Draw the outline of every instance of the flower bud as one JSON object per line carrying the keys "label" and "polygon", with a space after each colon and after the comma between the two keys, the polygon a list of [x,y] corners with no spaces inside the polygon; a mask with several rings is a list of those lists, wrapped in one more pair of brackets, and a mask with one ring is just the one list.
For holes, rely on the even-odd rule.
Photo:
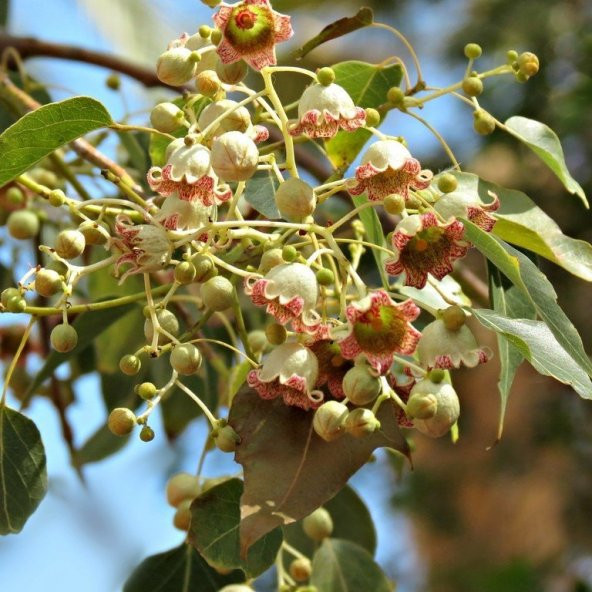
{"label": "flower bud", "polygon": [[114,435],[123,436],[130,434],[136,424],[136,416],[129,408],[114,408],[111,412],[108,418],[108,428]]}
{"label": "flower bud", "polygon": [[218,449],[224,452],[234,452],[237,446],[240,442],[240,438],[234,429],[229,425],[227,425],[221,428],[220,428],[215,438],[215,443]]}
{"label": "flower bud", "polygon": [[199,480],[196,476],[188,473],[182,472],[172,476],[167,483],[166,488],[166,492],[167,502],[173,507],[178,507],[182,502],[187,500],[191,501],[197,497],[200,493]]}
{"label": "flower bud", "polygon": [[322,507],[317,509],[312,513],[303,519],[302,524],[303,529],[306,535],[314,541],[319,542],[331,535],[333,531],[333,521],[330,514],[325,508]]}
{"label": "flower bud", "polygon": [[[447,433],[459,417],[460,410],[459,399],[454,389],[450,384],[443,382],[439,383],[435,383],[428,379],[424,379],[417,383],[410,392],[409,403],[415,397],[423,397],[427,399],[426,395],[432,395],[436,400],[437,407],[434,415],[430,418],[414,420],[414,427],[423,433],[434,438],[440,437]],[[429,408],[429,404],[422,410],[426,413],[428,413]]]}
{"label": "flower bud", "polygon": [[211,70],[205,70],[199,73],[196,79],[195,85],[199,93],[207,97],[214,97],[222,88],[220,79],[215,71]]}
{"label": "flower bud", "polygon": [[358,408],[348,413],[344,423],[344,428],[346,432],[356,438],[361,438],[370,435],[380,428],[380,423],[373,412],[369,409],[363,408]]}
{"label": "flower bud", "polygon": [[214,137],[230,131],[245,132],[251,124],[251,120],[249,112],[244,106],[236,107],[237,103],[231,100],[224,99],[213,103],[204,108],[199,117],[198,122],[198,126],[201,131],[205,130],[214,120],[226,113],[223,119],[209,132],[209,136]]}
{"label": "flower bud", "polygon": [[258,149],[253,141],[246,135],[238,131],[231,131],[220,135],[213,141],[211,153],[211,165],[217,175],[222,179],[226,181],[245,181],[251,177],[256,172],[259,155]]}
{"label": "flower bud", "polygon": [[2,291],[1,296],[1,302],[4,307],[7,307],[10,300],[14,298],[21,298],[21,293],[19,289],[13,287],[9,287]]}
{"label": "flower bud", "polygon": [[141,362],[139,358],[134,355],[128,354],[123,356],[120,360],[119,365],[120,370],[126,375],[131,376],[138,374],[141,367]]}
{"label": "flower bud", "polygon": [[55,326],[50,335],[50,341],[53,348],[60,353],[68,353],[76,347],[78,340],[78,335],[75,329],[71,325],[63,323]]}
{"label": "flower bud", "polygon": [[280,184],[275,194],[275,203],[282,217],[288,221],[298,223],[303,221],[306,217],[311,215],[314,211],[317,203],[313,188],[310,185],[298,178],[293,177]]}
{"label": "flower bud", "polygon": [[20,295],[9,298],[6,307],[9,312],[17,314],[25,311],[27,304],[26,300]]}
{"label": "flower bud", "polygon": [[155,436],[154,430],[150,427],[148,425],[144,425],[141,430],[139,435],[140,439],[144,442],[149,442],[153,440]]}
{"label": "flower bud", "polygon": [[222,82],[233,85],[240,83],[246,76],[248,72],[248,65],[242,60],[229,64],[225,64],[220,61],[217,62],[216,67],[216,73]]}
{"label": "flower bud", "polygon": [[271,323],[266,327],[265,332],[266,337],[269,343],[273,345],[279,345],[283,344],[286,340],[287,336],[287,331],[285,327],[277,323]]}
{"label": "flower bud", "polygon": [[196,267],[190,261],[185,261],[180,263],[175,267],[174,274],[175,279],[178,283],[183,284],[188,284],[194,281],[196,274]]}
{"label": "flower bud", "polygon": [[430,419],[436,414],[438,403],[435,395],[428,393],[426,394],[422,393],[418,393],[409,398],[406,409],[407,411],[407,415],[412,419]]}
{"label": "flower bud", "polygon": [[466,320],[466,314],[460,306],[454,305],[447,308],[442,311],[442,319],[446,328],[451,331],[457,331],[465,324]]}
{"label": "flower bud", "polygon": [[176,105],[170,102],[164,102],[155,106],[150,113],[150,120],[153,127],[159,131],[166,133],[170,133],[180,128],[185,118],[183,111]]}
{"label": "flower bud", "polygon": [[248,333],[247,338],[247,342],[249,347],[252,352],[256,354],[261,353],[269,347],[269,342],[266,336],[265,331],[259,330],[255,330]]}
{"label": "flower bud", "polygon": [[108,88],[115,91],[119,90],[121,85],[121,81],[120,77],[116,73],[112,73],[106,78],[105,83]]}
{"label": "flower bud", "polygon": [[173,518],[173,523],[176,528],[182,531],[188,531],[190,526],[191,520],[191,514],[190,507],[193,500],[184,500],[179,506],[176,511]]}
{"label": "flower bud", "polygon": [[33,238],[38,234],[40,225],[38,216],[33,212],[29,210],[18,210],[10,213],[6,222],[9,234],[15,239],[24,240]]}
{"label": "flower bud", "polygon": [[379,113],[376,109],[370,108],[365,108],[366,116],[366,127],[376,127],[380,122],[381,118]]}
{"label": "flower bud", "polygon": [[316,74],[317,81],[324,86],[328,86],[335,81],[335,73],[333,69],[329,67],[323,67],[318,70]]}
{"label": "flower bud", "polygon": [[195,280],[196,282],[201,283],[206,281],[217,275],[217,271],[211,258],[204,255],[199,255],[193,258],[192,262],[196,269]]}
{"label": "flower bud", "polygon": [[333,284],[335,280],[334,272],[326,268],[322,268],[316,272],[316,278],[319,285],[324,286],[329,286]]}
{"label": "flower bud", "polygon": [[538,72],[539,68],[539,59],[534,53],[530,52],[525,52],[519,55],[517,60],[519,68],[519,72],[525,76],[530,77],[534,75]]}
{"label": "flower bud", "polygon": [[482,49],[481,46],[475,43],[470,43],[464,46],[464,54],[467,58],[472,59],[476,59],[480,57],[482,53]]}
{"label": "flower bud", "polygon": [[391,87],[387,93],[387,100],[396,107],[402,104],[405,98],[405,94],[403,90],[399,87]]}
{"label": "flower bud", "polygon": [[[157,322],[161,328],[168,333],[176,337],[179,332],[179,324],[177,319],[174,314],[167,310],[159,310],[156,312]],[[153,327],[151,318],[147,318],[144,324],[144,334],[147,341],[151,342],[153,338]],[[165,335],[159,332],[158,339],[158,344],[166,343],[171,340]]]}
{"label": "flower bud", "polygon": [[283,250],[277,248],[273,248],[275,249],[270,249],[264,252],[261,258],[260,264],[258,269],[260,273],[265,274],[271,270],[272,268],[284,263]]}
{"label": "flower bud", "polygon": [[56,271],[48,269],[40,269],[36,274],[34,285],[35,291],[43,297],[50,297],[62,289],[62,278]]}
{"label": "flower bud", "polygon": [[16,186],[10,186],[6,191],[6,198],[8,202],[12,205],[17,206],[23,204],[25,200],[25,196],[20,188]]}
{"label": "flower bud", "polygon": [[458,180],[453,174],[449,173],[444,173],[438,177],[437,185],[439,190],[444,193],[452,193],[457,189],[458,185]]}
{"label": "flower bud", "polygon": [[49,195],[48,200],[51,206],[55,207],[59,207],[63,205],[66,201],[66,197],[64,193],[61,189],[53,189]]}
{"label": "flower bud", "polygon": [[157,393],[157,389],[155,385],[151,382],[144,382],[137,386],[137,393],[141,398],[145,400],[149,400],[153,398]]}
{"label": "flower bud", "polygon": [[78,230],[83,234],[86,244],[95,245],[104,245],[110,237],[109,229],[105,224],[91,221],[85,221],[79,225]]}
{"label": "flower bud", "polygon": [[298,557],[291,562],[289,566],[289,572],[292,578],[297,582],[303,582],[309,579],[311,575],[312,571],[312,566],[311,562],[308,558],[304,557]]}
{"label": "flower bud", "polygon": [[477,109],[474,113],[474,129],[478,134],[483,135],[488,135],[492,133],[495,129],[495,121],[493,117],[487,112],[481,109]]}
{"label": "flower bud", "polygon": [[84,235],[79,230],[64,230],[56,236],[55,249],[56,253],[61,257],[65,259],[73,259],[81,255],[85,248],[86,243]]}
{"label": "flower bud", "polygon": [[197,65],[191,51],[184,47],[174,47],[161,54],[157,61],[156,69],[159,80],[164,83],[173,86],[180,86],[186,84],[195,74]]}
{"label": "flower bud", "polygon": [[466,95],[472,97],[476,97],[482,94],[483,90],[483,82],[478,77],[474,76],[469,77],[464,79],[462,83],[462,88]]}
{"label": "flower bud", "polygon": [[337,401],[328,401],[320,406],[315,412],[313,420],[313,427],[316,433],[327,442],[331,442],[343,435],[344,431],[343,425],[348,412],[347,406]]}
{"label": "flower bud", "polygon": [[201,288],[201,294],[204,305],[211,310],[216,311],[222,311],[231,307],[234,302],[234,287],[228,279],[222,276],[215,276],[204,283]]}
{"label": "flower bud", "polygon": [[294,246],[290,245],[285,245],[282,250],[282,257],[284,261],[289,262],[293,262],[298,256],[298,252]]}
{"label": "flower bud", "polygon": [[365,364],[358,364],[347,371],[343,379],[342,385],[345,395],[354,405],[361,406],[366,405],[374,401],[381,392],[382,388],[380,379],[369,372],[369,367]]}
{"label": "flower bud", "polygon": [[398,194],[389,194],[385,199],[383,204],[385,210],[388,214],[395,215],[401,214],[405,209],[405,199],[402,195]]}
{"label": "flower bud", "polygon": [[173,369],[182,375],[191,375],[197,372],[197,371],[201,365],[202,357],[197,347],[189,343],[184,343],[186,344],[175,345],[170,355],[170,362]]}

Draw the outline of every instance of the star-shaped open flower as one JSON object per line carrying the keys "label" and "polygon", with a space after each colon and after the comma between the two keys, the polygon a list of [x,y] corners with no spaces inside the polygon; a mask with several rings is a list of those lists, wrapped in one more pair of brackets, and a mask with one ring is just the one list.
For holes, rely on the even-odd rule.
{"label": "star-shaped open flower", "polygon": [[349,305],[346,310],[348,323],[346,336],[342,338],[339,330],[334,333],[344,358],[350,360],[360,355],[364,355],[368,361],[376,370],[382,374],[386,373],[392,364],[395,354],[409,355],[414,352],[421,333],[411,325],[411,321],[415,320],[420,313],[420,309],[410,299],[401,303],[394,302],[385,290],[376,290],[360,300]]}
{"label": "star-shaped open flower", "polygon": [[380,140],[372,145],[363,156],[361,165],[357,167],[355,175],[357,184],[348,190],[351,195],[359,195],[366,192],[369,200],[374,201],[380,201],[392,194],[400,194],[407,200],[410,188],[417,190],[424,189],[429,186],[432,175],[431,171],[422,170],[419,161],[413,158],[405,146],[396,140]]}
{"label": "star-shaped open flower", "polygon": [[425,286],[429,272],[438,279],[442,279],[453,270],[452,261],[465,256],[470,244],[463,240],[464,225],[456,219],[446,223],[440,223],[433,212],[427,212],[422,214],[412,215],[402,220],[396,227],[392,237],[392,245],[395,253],[394,257],[386,260],[385,267],[388,274],[393,275],[405,274],[405,284],[421,289]]}
{"label": "star-shaped open flower", "polygon": [[216,49],[223,64],[229,64],[242,59],[254,69],[260,70],[264,67],[277,64],[275,49],[276,44],[287,40],[294,34],[290,22],[291,18],[272,9],[269,0],[244,0],[231,5],[222,2],[219,10],[214,16],[214,22],[223,35],[222,40]]}
{"label": "star-shaped open flower", "polygon": [[478,226],[487,232],[491,232],[497,220],[489,214],[496,211],[500,208],[499,197],[490,191],[489,194],[494,200],[488,204],[481,202],[478,196],[472,196],[463,192],[453,192],[444,195],[434,204],[434,209],[442,216],[447,219],[453,217],[465,217]]}

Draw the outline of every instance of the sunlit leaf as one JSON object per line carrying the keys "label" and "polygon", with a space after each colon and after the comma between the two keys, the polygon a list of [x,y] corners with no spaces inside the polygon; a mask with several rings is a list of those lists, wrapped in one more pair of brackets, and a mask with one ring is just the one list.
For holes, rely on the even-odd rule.
{"label": "sunlit leaf", "polygon": [[271,171],[259,171],[250,179],[246,183],[244,195],[244,199],[256,210],[268,219],[278,219],[281,217],[276,205],[274,197],[278,184],[276,177]]}

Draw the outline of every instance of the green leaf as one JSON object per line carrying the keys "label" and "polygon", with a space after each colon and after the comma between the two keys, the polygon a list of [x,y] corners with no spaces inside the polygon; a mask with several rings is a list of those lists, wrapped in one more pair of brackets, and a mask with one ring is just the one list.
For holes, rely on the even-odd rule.
{"label": "green leaf", "polygon": [[317,587],[320,592],[358,592],[362,591],[383,592],[391,592],[393,588],[391,583],[369,553],[363,548],[349,541],[331,538],[324,540],[321,546],[314,555],[312,565],[311,585]]}
{"label": "green leaf", "polygon": [[131,436],[117,436],[113,434],[106,424],[97,429],[83,444],[79,449],[75,451],[73,458],[73,462],[77,467],[81,467],[82,465],[101,461],[122,449],[128,442]]}
{"label": "green leaf", "polygon": [[246,183],[244,195],[245,200],[257,211],[268,219],[278,219],[281,217],[276,205],[274,197],[278,186],[278,182],[274,174],[270,171],[259,171]]}
{"label": "green leaf", "polygon": [[89,97],[76,97],[45,105],[25,115],[0,135],[0,151],[2,159],[0,166],[0,187],[26,171],[43,158],[62,146],[93,130],[108,126],[113,122],[110,115],[101,103]]}
{"label": "green leaf", "polygon": [[552,285],[536,266],[525,255],[499,239],[487,233],[469,221],[462,219],[465,229],[465,237],[495,265],[532,303],[538,315],[548,326],[551,332],[564,349],[579,365],[588,375],[592,374],[592,363],[584,349],[582,341],[576,329],[557,303],[557,296]]}
{"label": "green leaf", "polygon": [[16,411],[0,403],[0,535],[19,533],[28,519],[36,509],[47,491],[47,475],[45,451],[39,431],[33,421]]}
{"label": "green leaf", "polygon": [[243,573],[237,570],[225,575],[219,573],[210,567],[191,545],[183,543],[178,547],[168,551],[148,557],[136,568],[123,587],[123,592],[217,592],[226,585],[243,582],[244,578]]}
{"label": "green leaf", "polygon": [[[432,278],[433,285],[429,283],[421,289],[403,285],[402,279],[397,281],[397,291],[403,295],[412,299],[425,308],[430,309],[435,313],[439,310],[446,308],[453,302],[461,306],[471,306],[471,300],[464,293],[461,286],[452,276],[449,275],[440,280]],[[447,300],[445,300],[442,294],[446,295]],[[438,285],[438,290],[433,286]]]}
{"label": "green leaf", "polygon": [[241,499],[241,546],[244,551],[277,526],[289,524],[304,517],[338,493],[352,476],[370,457],[373,450],[379,447],[389,447],[408,453],[408,446],[398,427],[394,403],[386,402],[379,408],[378,417],[382,426],[379,431],[363,439],[356,439],[347,434],[335,442],[325,442],[314,431],[312,425],[313,413],[285,405],[280,398],[271,401],[261,399],[255,391],[246,389],[237,394],[230,411],[229,422],[241,438],[234,457],[243,467],[245,482],[244,493]]}
{"label": "green leaf", "polygon": [[247,360],[243,360],[231,370],[229,383],[228,396],[228,401],[231,401],[246,381],[247,376],[252,367],[250,362]]}
{"label": "green leaf", "polygon": [[191,524],[189,532],[189,540],[209,563],[216,568],[227,569],[241,568],[249,577],[254,577],[266,571],[274,562],[282,542],[282,531],[278,528],[270,532],[249,549],[248,555],[242,554],[239,538],[239,527],[241,519],[240,499],[243,492],[243,482],[238,479],[230,479],[208,490],[196,498],[191,505]]}
{"label": "green leaf", "polygon": [[[513,285],[495,266],[488,262],[490,294],[494,310],[499,314],[507,318],[516,318],[535,319],[536,311],[531,303],[522,293],[519,288]],[[500,378],[498,382],[498,389],[500,393],[500,415],[498,425],[497,441],[501,439],[508,399],[516,371],[521,364],[524,358],[520,351],[505,338],[497,334],[500,365]]]}
{"label": "green leaf", "polygon": [[484,202],[491,202],[490,192],[495,193],[500,199],[501,207],[495,214],[497,221],[492,233],[506,241],[531,251],[557,264],[576,276],[588,281],[592,281],[592,245],[582,240],[574,239],[563,234],[559,226],[523,192],[504,188],[498,185],[482,180],[478,176],[467,173],[454,173],[459,182],[457,192],[469,195],[473,199],[477,198]]}
{"label": "green leaf", "polygon": [[542,123],[520,116],[514,116],[505,121],[505,125],[510,134],[519,139],[538,155],[559,179],[570,193],[577,195],[588,209],[589,205],[582,188],[570,174],[567,168],[562,147],[558,137],[549,127]]}
{"label": "green leaf", "polygon": [[[356,106],[364,108],[376,108],[385,103],[388,90],[392,87],[400,84],[402,77],[402,70],[399,64],[390,64],[385,66],[372,64],[360,61],[345,61],[333,66],[336,76],[335,82],[343,87],[352,98]],[[335,167],[344,169],[351,164],[372,134],[364,129],[359,129],[354,132],[339,131],[335,136],[324,143],[330,160]]]}
{"label": "green leaf", "polygon": [[582,398],[592,399],[592,382],[589,377],[558,342],[544,322],[527,319],[509,319],[487,309],[473,309],[474,315],[485,327],[495,331],[506,339],[517,348],[520,352],[534,367],[541,374],[552,377],[563,383],[571,386]]}

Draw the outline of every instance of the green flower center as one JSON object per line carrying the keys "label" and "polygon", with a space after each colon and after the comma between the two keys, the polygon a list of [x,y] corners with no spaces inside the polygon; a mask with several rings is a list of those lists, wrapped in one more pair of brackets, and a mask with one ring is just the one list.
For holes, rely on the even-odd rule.
{"label": "green flower center", "polygon": [[404,264],[410,268],[422,271],[428,271],[448,253],[450,244],[450,240],[446,235],[444,229],[437,227],[430,227],[419,232],[412,238],[404,249],[400,256]]}
{"label": "green flower center", "polygon": [[232,46],[242,53],[247,53],[258,50],[273,43],[274,28],[273,15],[270,9],[265,6],[256,6],[240,4],[232,10],[225,32],[225,36]]}
{"label": "green flower center", "polygon": [[361,316],[353,326],[353,333],[361,348],[366,352],[375,353],[391,352],[397,350],[400,346],[404,338],[407,329],[406,322],[402,317],[401,313],[393,306],[379,306],[381,307],[371,309]]}

